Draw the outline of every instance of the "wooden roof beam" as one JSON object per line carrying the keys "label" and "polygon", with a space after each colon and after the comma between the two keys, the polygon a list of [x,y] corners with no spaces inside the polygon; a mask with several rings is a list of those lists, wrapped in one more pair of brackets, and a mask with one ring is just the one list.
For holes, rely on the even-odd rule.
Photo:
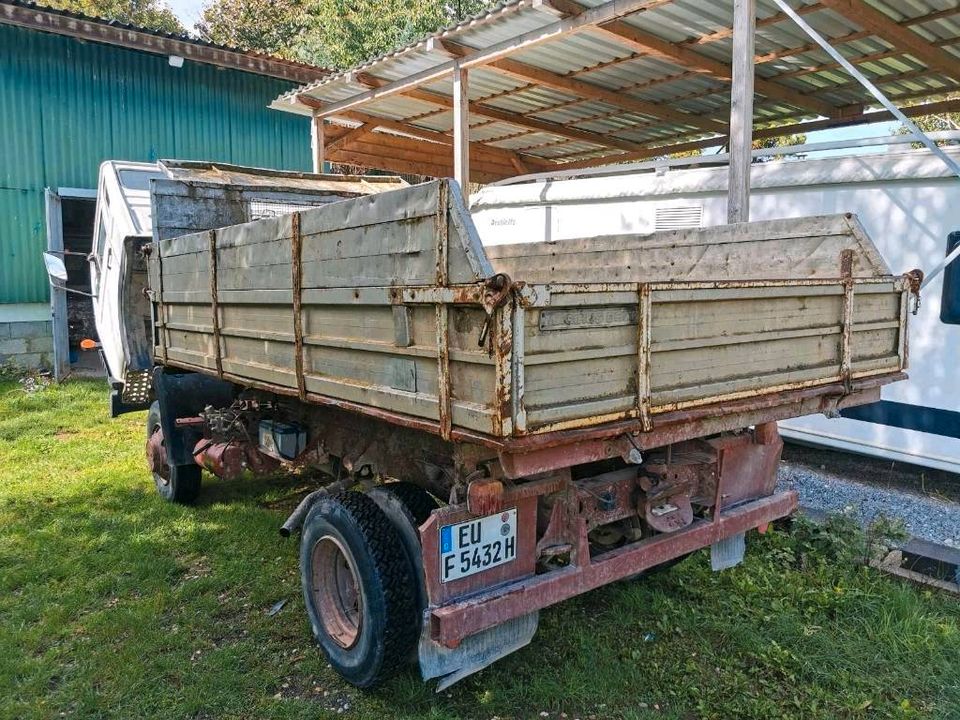
{"label": "wooden roof beam", "polygon": [[[422,141],[445,146],[452,145],[452,138],[444,133],[414,126],[401,122],[357,111],[345,111],[337,116],[364,124],[348,130],[326,144],[327,153],[348,150],[350,145],[366,140],[379,128],[391,130]],[[479,156],[495,159],[497,162],[512,163],[516,160],[528,161],[534,165],[543,165],[542,161],[534,156],[530,158],[520,158],[517,152],[503,148],[489,146],[476,141],[476,150]],[[322,104],[306,95],[300,101],[313,107]]]}
{"label": "wooden roof beam", "polygon": [[[706,35],[696,37],[684,43],[688,45],[708,44],[730,38],[733,34],[733,27],[727,27]],[[776,24],[789,20],[789,16],[781,12],[779,12],[766,18],[757,18],[755,27],[759,28]],[[821,3],[814,3],[809,5],[803,5],[795,10],[801,16],[817,12],[825,8]]]}
{"label": "wooden roof beam", "polygon": [[[695,116],[625,94],[622,90],[612,90],[565,75],[561,75],[539,67],[508,58],[488,62],[485,66],[517,78],[524,82],[531,81],[581,97],[602,101],[628,111],[666,120],[712,132],[723,130],[725,125],[716,121],[705,121]],[[443,41],[444,46],[453,52],[460,52],[462,57],[468,57],[474,49],[449,41]]]}
{"label": "wooden roof beam", "polygon": [[[732,65],[712,59],[687,48],[641,30],[621,20],[615,20],[595,27],[591,31],[601,33],[618,43],[640,52],[669,61],[682,67],[694,69],[728,82],[732,81]],[[823,116],[832,117],[840,112],[839,108],[825,102],[801,95],[798,91],[757,76],[754,80],[755,91],[767,97],[779,100],[796,107],[809,110]],[[574,0],[549,0],[554,7],[572,14],[582,12],[584,6]]]}
{"label": "wooden roof beam", "polygon": [[[611,147],[629,151],[636,150],[642,147],[638,143],[550,122],[528,118],[522,115],[483,104],[483,100],[470,102],[469,107],[471,113],[484,117],[505,122],[534,131],[545,132],[572,140],[579,140],[596,144],[602,147]],[[430,103],[450,111],[453,106],[452,98],[432,91],[420,89],[413,89],[403,92],[404,96]],[[363,73],[358,73],[357,80],[363,84],[373,87],[385,81]],[[300,96],[300,101],[309,105],[311,100],[318,106],[322,104],[308,96]]]}
{"label": "wooden roof beam", "polygon": [[929,67],[954,78],[960,78],[960,58],[945,51],[929,42],[921,36],[861,0],[822,0],[823,5],[888,42],[920,60]]}
{"label": "wooden roof beam", "polygon": [[[642,151],[613,154],[603,157],[554,165],[556,170],[580,169],[622,162],[637,161],[669,155],[678,152],[700,149],[723,144],[725,140],[722,136],[667,145],[650,146]],[[781,126],[755,129],[753,135],[754,139],[770,138],[825,129],[833,127],[859,124],[865,122],[887,121],[894,117],[886,110],[860,114],[849,118],[831,118],[809,121]],[[938,102],[900,108],[907,117],[922,117],[927,115],[956,112],[960,111],[960,98]]]}
{"label": "wooden roof beam", "polygon": [[449,76],[455,68],[468,69],[488,64],[498,59],[565,36],[581,32],[597,24],[651,8],[673,0],[609,0],[602,4],[584,11],[578,15],[561,19],[555,22],[504,40],[482,49],[475,49],[466,56],[446,61],[404,78],[388,82],[383,85],[325,105],[317,114],[323,117],[345,110],[354,108],[372,101],[407,91]]}
{"label": "wooden roof beam", "polygon": [[[452,146],[454,140],[450,134],[442,132],[418,127],[402,122],[380,117],[357,111],[347,111],[341,116],[349,119],[364,122],[363,128],[370,127],[370,133],[377,127],[388,130],[421,140],[443,146]],[[514,163],[520,161],[534,165],[543,165],[542,160],[536,157],[521,157],[518,152],[498,147],[490,146],[478,141],[473,141],[472,144],[479,156],[494,158],[502,162]],[[345,139],[344,143],[340,143],[338,147],[348,144],[362,136],[359,135]]]}

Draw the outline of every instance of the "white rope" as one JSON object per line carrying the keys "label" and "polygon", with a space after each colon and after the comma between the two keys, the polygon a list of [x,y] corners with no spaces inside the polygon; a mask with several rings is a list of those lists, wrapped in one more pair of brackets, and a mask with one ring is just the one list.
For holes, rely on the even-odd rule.
{"label": "white rope", "polygon": [[[932,140],[925,134],[866,77],[851,63],[834,48],[789,5],[783,0],[772,0],[775,4],[799,26],[812,39],[866,89],[898,120],[909,130],[911,134],[929,150],[946,164],[951,171],[960,178],[960,164],[948,155]],[[921,288],[927,285],[960,255],[960,245],[948,255],[926,274]]]}

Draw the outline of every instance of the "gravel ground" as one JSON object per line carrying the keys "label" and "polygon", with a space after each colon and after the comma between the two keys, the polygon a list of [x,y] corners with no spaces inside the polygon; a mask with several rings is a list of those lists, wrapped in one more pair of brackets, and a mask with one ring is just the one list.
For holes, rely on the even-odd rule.
{"label": "gravel ground", "polygon": [[865,526],[881,515],[902,520],[911,535],[933,542],[960,548],[960,503],[905,491],[901,489],[872,485],[821,469],[817,470],[806,465],[783,460],[778,471],[778,490],[795,489],[800,494],[800,506],[829,513],[846,512],[854,514]]}

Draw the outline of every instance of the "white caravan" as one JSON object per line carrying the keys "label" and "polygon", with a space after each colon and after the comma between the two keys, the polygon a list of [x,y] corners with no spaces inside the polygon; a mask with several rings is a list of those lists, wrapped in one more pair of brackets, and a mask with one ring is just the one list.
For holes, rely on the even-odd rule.
{"label": "white caravan", "polygon": [[[857,214],[893,272],[900,273],[914,268],[929,269],[943,258],[952,232],[954,245],[960,242],[960,181],[928,150],[756,163],[752,167],[751,221],[848,212]],[[488,186],[472,197],[471,210],[481,238],[502,243],[552,241],[622,233],[637,233],[725,224],[728,170],[726,166],[674,169],[665,164],[649,163],[644,171],[564,180],[540,180]],[[810,416],[781,423],[782,434],[792,439],[960,473],[960,385],[955,364],[960,354],[960,300],[960,260],[923,290],[920,311],[910,326],[910,381],[884,386],[881,402],[843,412],[841,418]],[[960,147],[946,150],[960,160]],[[710,163],[706,157],[689,162]]]}

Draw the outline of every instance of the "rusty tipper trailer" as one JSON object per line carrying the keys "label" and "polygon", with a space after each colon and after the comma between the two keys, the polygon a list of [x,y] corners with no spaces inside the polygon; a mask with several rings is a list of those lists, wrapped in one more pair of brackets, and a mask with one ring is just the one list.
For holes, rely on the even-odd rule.
{"label": "rusty tipper trailer", "polygon": [[795,493],[773,494],[780,449],[776,420],[876,401],[881,386],[904,377],[908,309],[918,278],[891,275],[854,217],[842,215],[575,241],[499,246],[479,239],[456,182],[439,181],[345,200],[254,222],[168,238],[156,230],[148,258],[148,296],[153,307],[154,363],[147,449],[157,484],[167,498],[188,502],[197,495],[201,466],[220,476],[276,471],[280,467],[325,469],[329,484],[306,497],[282,527],[286,535],[300,529],[303,591],[314,634],[334,667],[356,686],[371,687],[417,651],[423,676],[448,684],[531,641],[541,608],[709,547],[715,569],[730,566],[742,558],[744,534],[794,510]]}

